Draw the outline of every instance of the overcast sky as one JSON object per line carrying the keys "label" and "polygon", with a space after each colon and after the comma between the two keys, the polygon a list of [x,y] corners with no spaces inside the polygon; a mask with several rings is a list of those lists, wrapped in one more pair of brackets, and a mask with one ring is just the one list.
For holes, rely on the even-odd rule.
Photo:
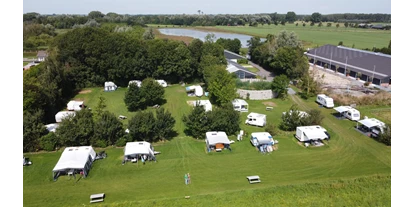
{"label": "overcast sky", "polygon": [[286,0],[282,1],[278,0],[212,0],[205,1],[189,0],[88,0],[23,0],[23,13],[34,12],[42,14],[87,14],[91,11],[100,11],[105,14],[109,12],[114,12],[120,14],[196,14],[198,9],[207,14],[242,14],[271,13],[275,12],[283,14],[293,10],[296,14],[311,14],[314,12],[318,12],[322,14],[345,13],[384,13],[391,14],[391,0],[349,0],[345,1],[341,0]]}

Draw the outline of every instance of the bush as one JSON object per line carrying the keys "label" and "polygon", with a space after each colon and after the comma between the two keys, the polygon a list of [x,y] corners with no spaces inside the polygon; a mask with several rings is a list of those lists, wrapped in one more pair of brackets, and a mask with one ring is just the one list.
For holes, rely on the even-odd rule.
{"label": "bush", "polygon": [[51,132],[46,135],[45,135],[40,138],[40,147],[45,150],[48,151],[54,151],[55,149],[58,144],[58,138],[54,132]]}
{"label": "bush", "polygon": [[122,137],[118,139],[115,144],[117,147],[124,147],[125,146],[127,141],[125,137]]}
{"label": "bush", "polygon": [[94,147],[103,148],[107,147],[107,142],[104,140],[95,140],[93,144],[92,144]]}
{"label": "bush", "polygon": [[243,82],[238,79],[236,81],[236,88],[248,90],[271,90],[272,88],[272,82],[261,81],[249,83],[250,82]]}
{"label": "bush", "polygon": [[238,59],[237,62],[239,64],[248,64],[248,60],[246,59]]}
{"label": "bush", "polygon": [[266,128],[265,126],[265,131],[272,135],[274,137],[278,135],[279,133],[279,132],[276,125],[272,123],[267,123]]}

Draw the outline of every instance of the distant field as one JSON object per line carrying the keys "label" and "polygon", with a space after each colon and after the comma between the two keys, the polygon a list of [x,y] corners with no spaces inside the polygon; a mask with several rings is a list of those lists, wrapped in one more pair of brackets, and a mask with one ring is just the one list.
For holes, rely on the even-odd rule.
{"label": "distant field", "polygon": [[[34,164],[23,169],[23,206],[76,206],[89,205],[89,195],[104,192],[106,196],[103,206],[215,206],[219,205],[230,206],[328,206],[389,206],[391,201],[391,148],[357,132],[353,128],[356,123],[346,120],[338,120],[332,115],[333,109],[319,108],[312,98],[305,101],[298,98],[282,100],[274,99],[262,101],[246,100],[249,104],[249,112],[266,113],[268,123],[280,124],[282,111],[287,111],[295,101],[301,109],[320,109],[325,118],[322,124],[332,136],[325,146],[306,148],[299,144],[293,136],[294,132],[281,132],[274,137],[279,141],[277,150],[267,155],[260,154],[250,143],[246,136],[242,141],[231,144],[232,152],[226,150],[220,153],[205,153],[205,141],[185,136],[183,132],[185,127],[181,119],[184,114],[188,114],[192,108],[185,101],[198,99],[186,95],[184,86],[174,85],[166,88],[166,104],[162,106],[170,111],[176,120],[175,130],[179,133],[173,140],[154,144],[155,150],[162,152],[157,157],[157,163],[137,164],[128,163],[122,166],[123,149],[109,147],[105,149],[108,155],[106,159],[95,161],[87,179],[74,180],[62,175],[55,183],[52,178],[52,170],[62,152],[41,153],[27,154]],[[94,110],[101,93],[106,99],[107,109],[117,116],[122,114],[128,117],[123,123],[127,123],[135,113],[127,112],[123,100],[126,87],[113,92],[103,92],[101,88],[89,88],[74,98],[84,100],[86,105]],[[265,130],[262,128],[239,124],[246,134]],[[249,184],[245,177],[250,175],[259,175],[263,181],[259,184]],[[192,176],[192,184],[186,187],[183,177],[188,171]],[[245,120],[247,113],[241,113],[241,122]],[[269,105],[274,107],[273,111],[264,110]],[[233,134],[229,139],[237,140]],[[183,198],[191,195],[190,199]]]}
{"label": "distant field", "polygon": [[323,27],[313,26],[312,28],[308,22],[304,28],[301,23],[297,26],[294,24],[287,24],[283,26],[279,24],[278,26],[272,25],[259,25],[258,27],[240,26],[227,26],[205,27],[195,27],[198,29],[205,30],[224,31],[263,37],[265,37],[269,34],[276,34],[283,30],[294,31],[302,41],[305,41],[305,45],[310,47],[318,45],[330,44],[337,45],[341,40],[345,46],[359,48],[387,47],[391,38],[391,31],[356,28],[345,28],[343,25],[338,28],[333,23],[331,27],[326,27],[326,22]]}

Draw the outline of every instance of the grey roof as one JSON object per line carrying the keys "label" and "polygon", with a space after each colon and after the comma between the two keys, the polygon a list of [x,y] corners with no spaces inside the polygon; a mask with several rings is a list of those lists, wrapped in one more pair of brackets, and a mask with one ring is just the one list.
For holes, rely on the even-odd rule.
{"label": "grey roof", "polygon": [[253,75],[258,75],[254,73],[245,68],[237,63],[228,59],[226,59],[228,64],[230,64],[234,66],[238,69],[243,71],[244,72],[249,73]]}
{"label": "grey roof", "polygon": [[48,55],[46,51],[38,51],[37,56],[38,57],[47,57]]}
{"label": "grey roof", "polygon": [[316,60],[327,62],[331,61],[332,65],[338,65],[344,68],[345,66],[350,69],[357,72],[361,72],[363,74],[370,75],[374,74],[374,77],[380,79],[392,76],[391,75],[391,55],[384,54],[367,51],[351,48],[340,46],[336,46],[328,44],[318,48],[312,49],[305,53],[309,57],[313,58],[316,54]]}
{"label": "grey roof", "polygon": [[230,51],[226,50],[224,50],[224,55],[226,59],[244,59],[246,58],[242,56]]}

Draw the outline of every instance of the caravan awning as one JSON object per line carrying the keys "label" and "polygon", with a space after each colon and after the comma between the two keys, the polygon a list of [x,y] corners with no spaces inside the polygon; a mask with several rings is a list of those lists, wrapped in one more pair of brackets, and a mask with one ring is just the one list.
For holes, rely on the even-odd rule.
{"label": "caravan awning", "polygon": [[328,138],[327,134],[322,130],[306,130],[308,131],[304,132],[305,136],[310,140],[324,139]]}
{"label": "caravan awning", "polygon": [[370,119],[362,119],[364,120],[360,120],[357,122],[369,128],[377,126],[379,126],[382,124],[377,121]]}
{"label": "caravan awning", "polygon": [[349,110],[349,108],[344,106],[338,106],[340,107],[335,107],[334,110],[335,110],[340,113],[341,113],[345,112]]}
{"label": "caravan awning", "polygon": [[54,172],[63,170],[68,169],[80,169],[84,168],[89,159],[90,156],[93,161],[97,155],[91,146],[82,146],[80,147],[67,147],[62,154],[58,162],[55,166],[53,170]]}

